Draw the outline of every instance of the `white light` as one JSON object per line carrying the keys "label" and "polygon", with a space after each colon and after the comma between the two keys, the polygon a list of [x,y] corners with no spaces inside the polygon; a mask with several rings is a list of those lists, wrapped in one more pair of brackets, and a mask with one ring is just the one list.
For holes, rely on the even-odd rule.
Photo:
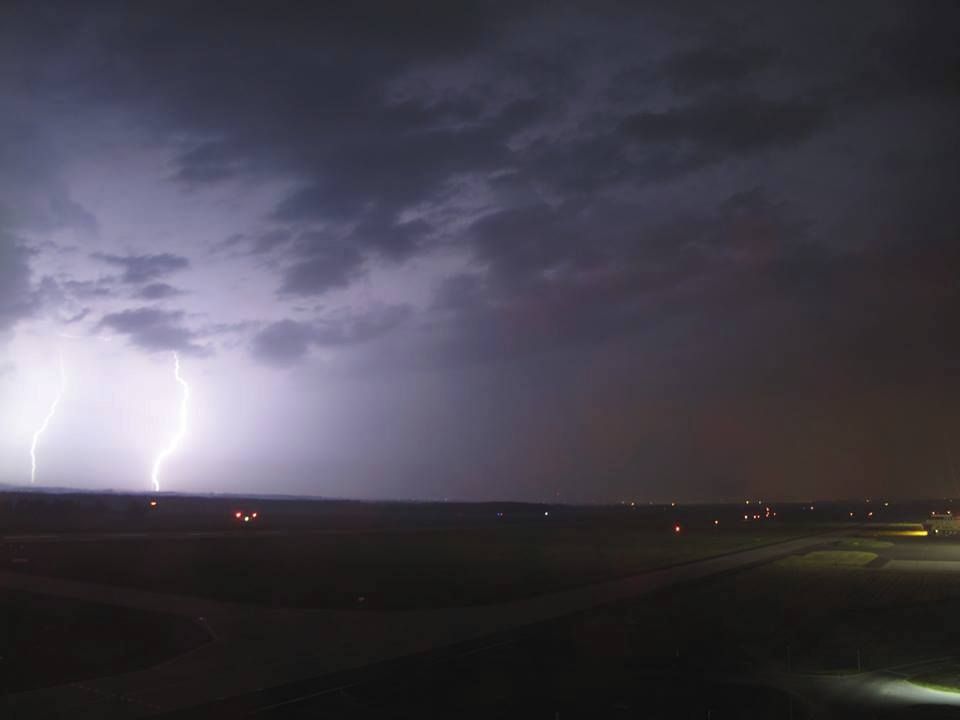
{"label": "white light", "polygon": [[40,436],[44,433],[55,414],[59,403],[66,388],[66,377],[62,354],[59,356],[60,378],[60,388],[43,422],[33,435],[30,451],[31,461],[31,484],[34,484],[37,469],[36,454],[36,449]]}
{"label": "white light", "polygon": [[180,367],[178,354],[174,351],[174,376],[176,380],[182,387],[182,392],[179,416],[179,427],[176,434],[167,447],[158,454],[154,461],[151,476],[154,492],[159,492],[159,475],[162,464],[167,457],[174,452],[179,445],[186,432],[187,420],[187,407],[190,394],[190,387],[180,375]]}

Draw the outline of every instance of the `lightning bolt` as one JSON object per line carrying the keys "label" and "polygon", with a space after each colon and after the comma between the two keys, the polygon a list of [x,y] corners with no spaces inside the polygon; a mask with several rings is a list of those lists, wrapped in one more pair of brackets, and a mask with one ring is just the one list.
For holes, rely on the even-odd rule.
{"label": "lightning bolt", "polygon": [[66,376],[62,353],[59,357],[60,379],[60,385],[59,390],[51,405],[48,413],[41,425],[35,432],[33,436],[30,450],[31,462],[31,484],[35,483],[36,472],[37,468],[36,453],[38,442],[41,436],[46,430],[55,414],[60,401],[66,389]]}
{"label": "lightning bolt", "polygon": [[159,475],[161,467],[166,458],[176,450],[185,435],[187,427],[187,408],[190,395],[190,388],[188,384],[180,375],[180,366],[178,354],[174,351],[174,376],[176,380],[182,387],[182,391],[179,415],[179,429],[167,447],[158,454],[154,461],[151,476],[153,490],[159,493]]}

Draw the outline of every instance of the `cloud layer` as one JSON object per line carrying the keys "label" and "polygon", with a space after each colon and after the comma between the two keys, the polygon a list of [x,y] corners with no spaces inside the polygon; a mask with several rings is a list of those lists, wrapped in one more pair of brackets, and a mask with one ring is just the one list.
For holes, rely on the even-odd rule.
{"label": "cloud layer", "polygon": [[[930,398],[956,396],[958,375],[957,225],[958,11],[949,6],[885,1],[771,8],[761,3],[703,4],[370,2],[333,7],[296,3],[235,3],[227,21],[218,9],[175,1],[154,12],[107,3],[10,4],[0,25],[0,66],[24,70],[0,75],[0,89],[13,111],[0,118],[0,336],[118,336],[137,357],[173,350],[192,356],[226,387],[249,387],[260,372],[297,388],[277,393],[264,412],[274,427],[330,382],[352,387],[343,416],[355,424],[337,465],[372,493],[556,496],[611,499],[641,486],[653,493],[717,498],[771,482],[785,493],[813,473],[825,494],[858,493],[871,479],[853,456],[916,460],[932,490],[941,481],[929,442],[896,456],[885,436],[911,430],[896,403],[923,409],[932,438],[957,419]],[[290,487],[311,489],[312,470],[329,462],[304,434],[293,451],[302,473]],[[405,469],[394,487],[363,464],[372,450],[358,438],[377,431],[379,465]],[[815,397],[838,425],[836,447],[824,442]],[[484,462],[500,480],[489,490],[469,469]],[[267,432],[257,461],[269,467],[271,457]],[[424,458],[424,437],[445,438]],[[879,473],[895,488],[899,470]],[[771,480],[792,457],[796,469]]]}

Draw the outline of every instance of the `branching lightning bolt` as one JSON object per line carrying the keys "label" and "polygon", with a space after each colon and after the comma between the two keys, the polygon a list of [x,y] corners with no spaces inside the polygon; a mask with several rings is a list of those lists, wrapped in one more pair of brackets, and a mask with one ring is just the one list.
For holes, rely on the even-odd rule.
{"label": "branching lightning bolt", "polygon": [[33,436],[30,450],[31,462],[31,484],[35,483],[36,472],[37,468],[36,453],[38,442],[41,436],[46,430],[54,416],[61,399],[66,389],[66,376],[62,354],[59,356],[60,380],[60,386],[58,392],[51,405],[48,413],[41,425],[35,432]]}
{"label": "branching lightning bolt", "polygon": [[179,429],[167,447],[158,454],[154,461],[151,476],[153,490],[159,493],[159,475],[161,467],[166,458],[176,450],[185,435],[187,427],[187,410],[190,393],[190,388],[188,384],[180,375],[180,366],[178,354],[173,352],[174,364],[174,374],[176,381],[182,386],[182,391],[179,415]]}

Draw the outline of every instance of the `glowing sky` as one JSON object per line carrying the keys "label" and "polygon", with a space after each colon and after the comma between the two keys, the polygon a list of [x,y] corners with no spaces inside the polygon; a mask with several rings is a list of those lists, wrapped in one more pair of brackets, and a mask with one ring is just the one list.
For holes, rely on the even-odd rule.
{"label": "glowing sky", "polygon": [[353,3],[336,11],[308,3],[234,3],[220,14],[185,3],[4,3],[0,13],[0,484],[29,482],[30,443],[59,389],[59,352],[71,384],[39,446],[38,484],[149,490],[152,459],[178,426],[180,396],[169,366],[175,350],[191,386],[188,434],[164,463],[164,489],[376,497],[649,500],[960,493],[958,238],[958,12],[949,4],[862,2],[841,7],[751,3],[568,3]]}

